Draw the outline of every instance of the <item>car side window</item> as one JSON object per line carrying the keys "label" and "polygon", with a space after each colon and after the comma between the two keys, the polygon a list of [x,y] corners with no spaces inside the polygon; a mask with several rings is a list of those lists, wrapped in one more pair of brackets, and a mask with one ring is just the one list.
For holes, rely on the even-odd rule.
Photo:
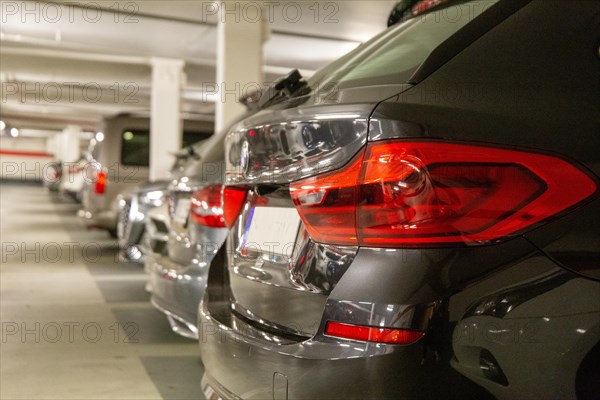
{"label": "car side window", "polygon": [[125,129],[121,135],[121,164],[127,166],[136,166],[149,167],[150,142],[150,133],[148,130],[132,129]]}
{"label": "car side window", "polygon": [[[149,167],[150,142],[150,134],[149,130],[131,129],[125,129],[121,135],[121,164],[127,166],[136,166]],[[210,133],[195,131],[184,131],[182,139],[182,147],[186,147],[199,141],[206,139],[211,135]]]}
{"label": "car side window", "polygon": [[183,133],[182,144],[182,148],[184,148],[194,144],[202,140],[204,140],[211,136],[211,133],[204,132],[198,131],[184,131]]}

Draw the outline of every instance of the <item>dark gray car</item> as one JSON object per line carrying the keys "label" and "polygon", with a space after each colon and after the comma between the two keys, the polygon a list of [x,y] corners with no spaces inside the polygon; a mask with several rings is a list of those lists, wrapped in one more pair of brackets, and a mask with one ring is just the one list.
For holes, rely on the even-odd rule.
{"label": "dark gray car", "polygon": [[597,399],[600,392],[600,202],[599,198],[600,152],[598,97],[600,90],[600,3],[591,1],[503,0],[495,1],[450,1],[418,18],[399,23],[314,75],[304,86],[297,75],[291,85],[283,82],[261,103],[271,105],[231,129],[226,144],[227,175],[224,212],[230,230],[226,248],[217,254],[227,262],[211,264],[207,291],[199,310],[200,347],[205,371],[203,385],[207,398],[248,399],[517,399]]}

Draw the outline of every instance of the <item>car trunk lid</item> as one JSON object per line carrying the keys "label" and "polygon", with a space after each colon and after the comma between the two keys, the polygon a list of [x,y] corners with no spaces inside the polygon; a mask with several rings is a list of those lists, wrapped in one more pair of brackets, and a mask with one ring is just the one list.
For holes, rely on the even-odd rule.
{"label": "car trunk lid", "polygon": [[238,190],[246,195],[240,199],[239,214],[231,228],[227,243],[227,260],[230,279],[231,307],[237,315],[265,330],[300,338],[313,336],[319,327],[328,295],[352,260],[356,252],[356,247],[331,246],[315,243],[309,237],[290,197],[289,183],[299,179],[343,166],[365,145],[368,132],[368,117],[375,103],[340,105],[329,105],[292,110],[264,111],[235,127],[226,138],[227,169],[226,174],[227,190]]}

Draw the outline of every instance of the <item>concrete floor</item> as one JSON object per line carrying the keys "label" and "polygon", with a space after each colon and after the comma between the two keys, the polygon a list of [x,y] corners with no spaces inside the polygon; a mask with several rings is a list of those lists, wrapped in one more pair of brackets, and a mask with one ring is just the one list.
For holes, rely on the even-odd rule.
{"label": "concrete floor", "polygon": [[86,230],[74,214],[79,207],[72,202],[50,194],[42,187],[0,183],[0,241],[2,245],[0,275],[0,318],[2,326],[0,352],[0,399],[203,399],[200,384],[202,369],[197,343],[180,337],[171,332],[164,316],[150,306],[148,293],[144,290],[145,278],[141,265],[118,263],[116,242],[103,232]]}

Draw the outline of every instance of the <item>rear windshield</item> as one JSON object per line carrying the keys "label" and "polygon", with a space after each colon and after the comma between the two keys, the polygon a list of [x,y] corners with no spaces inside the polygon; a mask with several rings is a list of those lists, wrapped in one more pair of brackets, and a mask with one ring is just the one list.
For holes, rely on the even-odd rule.
{"label": "rear windshield", "polygon": [[[148,167],[150,154],[150,134],[149,130],[131,129],[125,129],[121,135],[121,164],[127,166],[137,166]],[[186,147],[205,139],[210,136],[210,133],[195,131],[184,131],[182,139],[182,147]]]}
{"label": "rear windshield", "polygon": [[447,6],[400,23],[386,30],[372,39],[336,61],[317,72],[309,81],[309,85],[314,89],[325,84],[335,84],[341,87],[348,87],[368,85],[393,84],[407,83],[412,75],[434,49],[460,29],[498,1],[498,0],[457,1]]}

